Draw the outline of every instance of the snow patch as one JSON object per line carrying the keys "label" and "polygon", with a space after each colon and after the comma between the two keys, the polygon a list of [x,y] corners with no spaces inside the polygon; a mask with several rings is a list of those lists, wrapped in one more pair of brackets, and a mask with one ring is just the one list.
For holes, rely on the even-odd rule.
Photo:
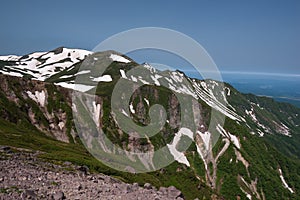
{"label": "snow patch", "polygon": [[207,151],[209,148],[210,140],[211,136],[212,135],[208,132],[203,133],[199,131],[197,131],[197,133],[202,139],[204,143],[204,145]]}
{"label": "snow patch", "polygon": [[149,99],[148,101],[145,97],[144,100],[147,104],[149,107]]}
{"label": "snow patch", "polygon": [[205,102],[211,107],[218,111],[219,111],[228,117],[236,121],[245,121],[245,119],[241,117],[235,112],[232,110],[228,108],[233,106],[228,106],[223,104],[217,100],[213,93],[209,88],[208,90],[208,84],[203,81],[200,82],[200,84],[193,79],[191,79],[193,83],[194,90],[196,93],[197,97],[204,101]]}
{"label": "snow patch", "polygon": [[127,79],[127,78],[126,74],[124,70],[120,69],[120,73],[122,78]]}
{"label": "snow patch", "polygon": [[280,126],[279,124],[278,130],[280,133],[286,136],[290,136],[291,137],[289,128],[284,124],[282,122]]}
{"label": "snow patch", "polygon": [[[43,81],[51,76],[57,73],[66,69],[70,70],[74,69],[75,65],[74,64],[79,62],[84,59],[88,55],[92,53],[92,52],[84,50],[76,49],[71,49],[63,48],[61,53],[57,54],[53,52],[38,52],[30,54],[25,57],[13,56],[0,56],[0,60],[12,61],[15,62],[14,65],[4,66],[0,71],[5,74],[13,76],[23,77],[25,75],[31,75],[33,80],[38,80]],[[10,70],[5,70],[6,67]]]}
{"label": "snow patch", "polygon": [[190,164],[187,158],[184,154],[183,152],[179,152],[176,148],[176,147],[180,140],[183,135],[185,135],[192,139],[193,141],[193,133],[190,129],[186,128],[181,128],[178,133],[176,133],[171,144],[167,144],[167,146],[171,154],[173,155],[174,159],[180,163],[187,165],[189,168],[190,166]]}
{"label": "snow patch", "polygon": [[73,75],[64,75],[60,77],[60,79],[64,79],[73,77]]}
{"label": "snow patch", "polygon": [[95,78],[93,78],[92,81],[99,82],[111,82],[112,80],[112,79],[111,75],[105,75]]}
{"label": "snow patch", "polygon": [[147,63],[146,62],[143,66],[151,72],[151,73],[155,73],[156,71],[156,69],[154,67]]}
{"label": "snow patch", "polygon": [[226,87],[225,88],[225,92],[227,89],[227,96],[230,96],[231,92],[230,88]]}
{"label": "snow patch", "polygon": [[37,103],[40,104],[41,107],[44,107],[45,106],[45,102],[46,98],[44,90],[40,91],[42,92],[36,91],[35,91],[34,95],[31,91],[27,91],[28,96]]}
{"label": "snow patch", "polygon": [[150,85],[150,83],[144,80],[140,77],[139,76],[139,81],[146,85]]}
{"label": "snow patch", "polygon": [[135,111],[133,106],[132,103],[131,103],[129,107],[130,108],[130,112],[134,114],[135,114]]}
{"label": "snow patch", "polygon": [[228,133],[230,137],[230,139],[237,148],[240,149],[241,147],[239,140],[236,136],[229,133]]}
{"label": "snow patch", "polygon": [[160,86],[160,82],[157,80],[163,76],[156,74],[154,76],[152,75],[150,76],[154,82],[155,85]]}
{"label": "snow patch", "polygon": [[131,61],[119,55],[113,54],[111,54],[109,58],[113,60],[114,61],[118,62],[127,63],[131,62]]}
{"label": "snow patch", "polygon": [[60,129],[60,130],[64,130],[62,129],[65,127],[65,123],[61,121],[61,122],[58,123],[58,125]]}
{"label": "snow patch", "polygon": [[240,187],[241,190],[246,196],[249,200],[252,200],[252,196],[248,193],[245,191]]}
{"label": "snow patch", "polygon": [[6,56],[0,56],[0,60],[5,61],[16,61],[20,59],[22,57],[20,56],[12,55],[8,55]]}
{"label": "snow patch", "polygon": [[94,101],[92,102],[93,108],[93,119],[97,126],[99,126],[99,120],[100,116],[101,106],[100,104],[96,104],[96,102]]}
{"label": "snow patch", "polygon": [[131,79],[133,82],[137,82],[138,81],[137,78],[132,75],[131,74]]}
{"label": "snow patch", "polygon": [[259,129],[257,129],[257,132],[261,138],[262,137],[264,136],[264,132],[263,132]]}
{"label": "snow patch", "polygon": [[60,82],[58,83],[54,83],[54,84],[62,87],[71,89],[82,92],[85,92],[89,90],[94,88],[95,86],[86,85],[80,84],[68,83],[64,82]]}
{"label": "snow patch", "polygon": [[74,76],[90,73],[92,71],[89,70],[83,70],[79,72]]}
{"label": "snow patch", "polygon": [[256,122],[258,121],[255,115],[253,107],[251,107],[251,110],[247,111],[249,110],[245,110],[245,113],[250,116],[253,121]]}
{"label": "snow patch", "polygon": [[230,139],[230,140],[239,150],[241,147],[241,145],[239,140],[235,135],[231,134],[224,129],[219,123],[216,128],[217,131],[224,137]]}
{"label": "snow patch", "polygon": [[0,72],[6,75],[14,76],[19,77],[23,77],[23,74],[16,72],[8,72],[1,70],[0,71]]}
{"label": "snow patch", "polygon": [[172,72],[171,74],[171,78],[176,82],[182,83],[180,82],[182,82],[184,77],[182,76],[184,75],[176,72]]}
{"label": "snow patch", "polygon": [[130,116],[122,109],[121,113],[128,117]]}

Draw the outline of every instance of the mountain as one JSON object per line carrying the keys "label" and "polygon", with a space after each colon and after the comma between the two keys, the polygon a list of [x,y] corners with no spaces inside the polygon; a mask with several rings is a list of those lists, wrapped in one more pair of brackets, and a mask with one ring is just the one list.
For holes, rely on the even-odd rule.
{"label": "mountain", "polygon": [[[240,93],[229,84],[211,80],[199,80],[188,77],[182,71],[160,71],[145,63],[141,65],[124,55],[113,51],[93,53],[88,51],[61,47],[49,52],[40,52],[22,56],[0,56],[1,83],[0,98],[0,144],[42,151],[41,158],[60,161],[70,161],[76,164],[89,166],[92,170],[116,177],[128,182],[149,183],[156,187],[172,185],[181,190],[185,199],[299,199],[300,183],[300,127],[300,109],[285,103],[279,103],[269,98]],[[116,160],[117,164],[112,169],[107,160]],[[102,162],[97,161],[92,155],[102,158]],[[108,138],[114,145],[105,142],[104,138]],[[165,112],[155,105],[164,106]],[[151,134],[155,130],[155,134]]]}

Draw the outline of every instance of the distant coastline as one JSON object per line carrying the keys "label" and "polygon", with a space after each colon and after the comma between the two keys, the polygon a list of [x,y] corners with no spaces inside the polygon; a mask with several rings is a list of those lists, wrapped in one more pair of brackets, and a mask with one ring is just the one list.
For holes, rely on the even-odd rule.
{"label": "distant coastline", "polygon": [[[224,82],[226,82],[230,84],[238,90],[243,93],[251,93],[260,96],[264,96],[272,98],[280,102],[284,102],[292,104],[300,108],[300,74],[297,73],[293,74],[278,73],[256,72],[250,72],[228,71],[222,71],[221,74]],[[185,71],[187,75],[197,78],[201,78],[198,72],[194,71]]]}

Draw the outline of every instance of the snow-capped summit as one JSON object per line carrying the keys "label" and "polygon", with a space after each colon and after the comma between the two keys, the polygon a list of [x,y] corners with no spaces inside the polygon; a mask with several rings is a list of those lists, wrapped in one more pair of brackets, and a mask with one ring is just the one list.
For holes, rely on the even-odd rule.
{"label": "snow-capped summit", "polygon": [[7,56],[0,56],[0,60],[3,66],[0,67],[0,72],[3,74],[21,77],[25,76],[25,75],[30,77],[35,80],[43,81],[55,74],[63,70],[71,67],[75,64],[83,60],[86,56],[91,54],[92,52],[86,50],[76,49],[70,49],[62,47],[58,48],[48,52],[37,52],[22,56],[11,55]]}

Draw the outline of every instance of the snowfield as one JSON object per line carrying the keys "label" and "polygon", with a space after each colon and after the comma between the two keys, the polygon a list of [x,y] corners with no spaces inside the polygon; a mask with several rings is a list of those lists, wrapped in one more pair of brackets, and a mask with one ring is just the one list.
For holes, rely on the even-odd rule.
{"label": "snowfield", "polygon": [[51,51],[49,52],[38,52],[26,55],[27,56],[16,56],[12,55],[8,56],[0,56],[0,60],[7,61],[15,61],[15,65],[4,66],[0,71],[1,73],[13,76],[17,76],[21,77],[26,74],[32,76],[32,80],[37,80],[44,81],[48,78],[52,76],[65,69],[71,68],[74,64],[79,62],[83,60],[88,55],[92,54],[92,52],[86,50],[74,49],[62,48],[62,50],[59,54]]}

